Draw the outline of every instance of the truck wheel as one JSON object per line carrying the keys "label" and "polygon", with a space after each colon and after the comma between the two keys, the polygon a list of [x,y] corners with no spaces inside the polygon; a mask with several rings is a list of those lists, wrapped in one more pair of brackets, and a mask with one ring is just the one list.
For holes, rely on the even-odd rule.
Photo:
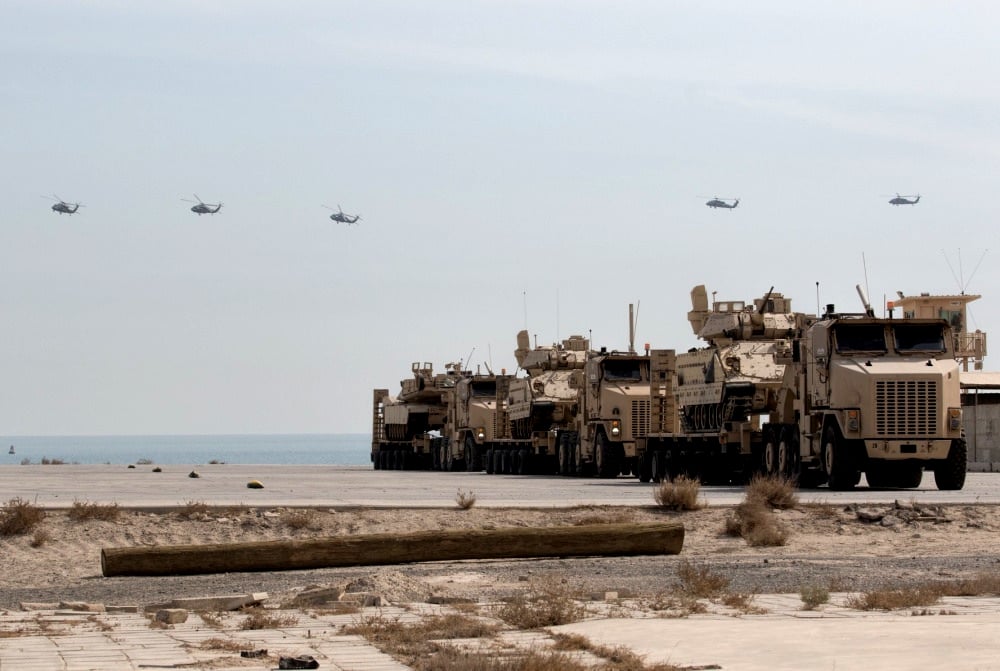
{"label": "truck wheel", "polygon": [[793,426],[785,426],[780,433],[780,439],[778,445],[778,457],[777,461],[779,474],[794,481],[797,480],[799,465],[799,448],[797,428]]}
{"label": "truck wheel", "polygon": [[763,458],[762,470],[764,475],[775,475],[779,473],[778,438],[776,428],[769,426],[765,433],[764,439]]}
{"label": "truck wheel", "polygon": [[886,472],[885,464],[870,461],[865,473],[866,479],[870,488],[875,489],[880,489],[889,487],[889,479]]}
{"label": "truck wheel", "polygon": [[485,461],[483,465],[485,470],[487,474],[493,474],[493,460],[494,452],[493,448],[488,448],[485,453],[483,461]]}
{"label": "truck wheel", "polygon": [[657,483],[661,482],[664,478],[666,472],[665,453],[656,450],[651,457],[651,470],[652,480]]}
{"label": "truck wheel", "polygon": [[652,474],[651,453],[645,452],[639,459],[638,474],[637,472],[638,478],[641,483],[649,483],[652,479]]}
{"label": "truck wheel", "polygon": [[964,439],[955,439],[952,443],[946,460],[938,464],[935,470],[935,482],[939,490],[960,490],[964,487],[967,465],[967,446]]}
{"label": "truck wheel", "polygon": [[595,439],[595,457],[598,478],[614,478],[618,476],[620,469],[614,451],[614,447],[607,439],[603,432],[599,431]]}
{"label": "truck wheel", "polygon": [[530,452],[526,449],[521,449],[518,454],[516,463],[517,465],[517,474],[522,475],[527,475],[530,471]]}
{"label": "truck wheel", "polygon": [[897,465],[893,471],[891,477],[891,486],[903,489],[910,489],[919,487],[923,478],[923,469],[920,463],[907,463]]}
{"label": "truck wheel", "polygon": [[860,471],[855,464],[847,444],[839,437],[835,428],[831,426],[824,431],[823,452],[823,461],[824,469],[827,475],[830,489],[837,491],[845,491],[853,489],[860,480]]}
{"label": "truck wheel", "polygon": [[480,464],[480,460],[478,452],[478,447],[472,437],[467,435],[464,446],[464,457],[466,469],[467,472],[473,472],[482,470]]}

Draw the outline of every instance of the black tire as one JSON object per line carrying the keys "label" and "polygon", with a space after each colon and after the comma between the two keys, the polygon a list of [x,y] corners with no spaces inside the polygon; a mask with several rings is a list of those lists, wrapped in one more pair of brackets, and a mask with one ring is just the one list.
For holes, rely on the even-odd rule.
{"label": "black tire", "polygon": [[474,472],[482,470],[480,463],[479,447],[471,435],[466,437],[464,445],[464,461],[467,472]]}
{"label": "black tire", "polygon": [[598,431],[595,440],[594,449],[597,473],[598,477],[608,479],[617,477],[620,471],[615,452],[615,448],[606,437],[602,431]]}
{"label": "black tire", "polygon": [[772,426],[768,426],[764,433],[764,443],[762,455],[762,462],[761,469],[763,474],[769,476],[779,474],[778,457],[778,432],[776,428]]}
{"label": "black tire", "polygon": [[851,453],[850,445],[840,437],[835,427],[829,426],[824,432],[824,438],[822,452],[822,458],[830,489],[837,491],[845,491],[852,490],[858,483],[860,479],[860,472]]}
{"label": "black tire", "polygon": [[905,463],[895,465],[891,472],[891,482],[893,487],[904,489],[911,489],[920,487],[923,477],[923,466],[919,463]]}
{"label": "black tire", "polygon": [[658,483],[662,481],[666,473],[665,453],[657,451],[652,454],[651,461],[651,473],[653,482]]}
{"label": "black tire", "polygon": [[488,448],[484,456],[484,467],[487,474],[494,474],[494,448]]}
{"label": "black tire", "polygon": [[890,487],[888,475],[884,464],[876,462],[872,463],[870,462],[865,472],[866,479],[870,488],[875,489],[881,489]]}
{"label": "black tire", "polygon": [[939,490],[946,491],[961,490],[964,486],[967,467],[967,446],[964,439],[955,439],[952,443],[946,460],[938,464],[935,470],[935,483]]}
{"label": "black tire", "polygon": [[526,449],[520,449],[516,462],[517,469],[516,472],[519,475],[527,475],[530,470],[530,452]]}
{"label": "black tire", "polygon": [[643,483],[649,483],[652,479],[652,469],[651,458],[652,454],[646,451],[639,459],[638,471],[637,475],[640,482]]}
{"label": "black tire", "polygon": [[777,457],[777,465],[779,474],[794,481],[797,480],[799,468],[799,447],[797,427],[793,426],[786,426],[781,429],[778,442]]}
{"label": "black tire", "polygon": [[380,460],[381,452],[372,454],[372,462],[374,470],[381,470],[381,464]]}

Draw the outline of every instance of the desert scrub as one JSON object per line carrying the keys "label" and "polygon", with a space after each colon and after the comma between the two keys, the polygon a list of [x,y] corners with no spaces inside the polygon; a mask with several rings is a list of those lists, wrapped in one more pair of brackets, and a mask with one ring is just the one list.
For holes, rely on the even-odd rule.
{"label": "desert scrub", "polygon": [[[456,669],[479,668],[472,666],[455,666],[451,667],[426,665],[428,659],[443,651],[434,641],[444,639],[459,639],[492,637],[500,629],[498,625],[475,617],[458,614],[449,614],[422,618],[415,622],[403,623],[397,618],[389,618],[379,614],[360,618],[353,623],[344,627],[343,633],[362,636],[383,651],[401,658],[411,666],[424,659],[424,664],[416,668],[427,669],[452,668]],[[487,668],[503,668],[499,667],[482,667]]]}
{"label": "desert scrub", "polygon": [[297,510],[288,510],[281,514],[281,522],[287,527],[293,530],[313,529],[318,527],[316,519],[316,512],[311,509],[301,509]]}
{"label": "desert scrub", "polygon": [[764,502],[758,499],[747,499],[736,506],[732,513],[726,518],[724,530],[727,535],[743,537],[749,546],[783,546],[787,541],[787,532]]}
{"label": "desert scrub", "polygon": [[553,579],[538,581],[531,595],[517,595],[494,607],[493,615],[518,629],[527,630],[572,623],[582,620],[586,615],[586,610],[574,597],[571,592],[564,584]]}
{"label": "desert scrub", "polygon": [[921,608],[934,605],[939,601],[941,594],[940,587],[932,584],[926,584],[921,586],[873,590],[848,597],[844,604],[848,607],[859,610],[880,610],[889,611],[904,608]]}
{"label": "desert scrub", "polygon": [[240,630],[251,630],[274,629],[293,626],[297,624],[298,618],[292,614],[281,615],[258,607],[250,607],[242,610],[248,615],[240,625]]}
{"label": "desert scrub", "polygon": [[730,582],[729,578],[712,572],[708,567],[699,567],[686,560],[682,560],[678,565],[676,571],[679,582],[679,591],[685,596],[697,598],[711,598],[720,596],[728,589]]}
{"label": "desert scrub", "polygon": [[467,492],[459,488],[455,496],[455,500],[458,507],[463,510],[470,510],[475,504],[477,499],[475,494],[472,490]]}
{"label": "desert scrub", "polygon": [[757,475],[752,478],[746,488],[745,497],[747,501],[759,501],[768,507],[775,509],[795,509],[799,503],[794,482],[786,476],[772,475]]}
{"label": "desert scrub", "polygon": [[117,503],[107,504],[101,504],[89,502],[74,501],[72,506],[67,513],[69,519],[77,522],[89,520],[114,521],[118,519],[120,511]]}
{"label": "desert scrub", "polygon": [[33,531],[42,521],[45,517],[44,510],[21,498],[16,497],[9,500],[0,510],[0,536],[8,536],[23,535]]}
{"label": "desert scrub", "polygon": [[208,515],[209,507],[206,503],[198,501],[187,501],[184,505],[175,512],[179,518],[188,520]]}
{"label": "desert scrub", "polygon": [[830,595],[829,590],[825,587],[816,585],[804,586],[800,591],[800,597],[803,603],[802,610],[814,610],[820,606],[829,602]]}
{"label": "desert scrub", "polygon": [[697,510],[705,506],[704,501],[699,498],[700,488],[700,481],[686,476],[679,476],[671,480],[664,480],[654,487],[653,492],[654,499],[658,506],[664,509],[674,511],[688,511]]}

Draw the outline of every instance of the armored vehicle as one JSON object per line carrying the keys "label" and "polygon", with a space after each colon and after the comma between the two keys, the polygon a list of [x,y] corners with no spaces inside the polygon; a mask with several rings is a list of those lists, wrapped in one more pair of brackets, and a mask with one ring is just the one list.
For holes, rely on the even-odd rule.
{"label": "armored vehicle", "polygon": [[442,439],[440,433],[445,426],[450,399],[460,376],[459,371],[451,367],[443,374],[434,374],[432,364],[415,362],[411,365],[412,377],[401,381],[401,392],[396,396],[391,396],[387,389],[375,389],[373,396],[373,423],[371,461],[376,469],[427,469],[433,466],[435,454],[440,454]]}
{"label": "armored vehicle", "polygon": [[477,471],[482,470],[487,448],[497,440],[497,430],[498,380],[505,379],[505,375],[482,374],[465,372],[457,382],[448,411],[445,442],[441,454],[436,460],[435,465],[442,470],[460,470]]}

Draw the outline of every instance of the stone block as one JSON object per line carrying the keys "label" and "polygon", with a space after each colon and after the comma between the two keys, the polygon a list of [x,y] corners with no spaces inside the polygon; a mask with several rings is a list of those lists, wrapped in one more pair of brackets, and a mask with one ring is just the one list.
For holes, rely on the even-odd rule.
{"label": "stone block", "polygon": [[103,603],[91,603],[78,601],[59,602],[59,608],[65,610],[70,610],[80,612],[90,612],[94,613],[107,611]]}
{"label": "stone block", "polygon": [[165,608],[157,611],[155,617],[157,621],[169,624],[176,624],[186,622],[189,613],[185,610],[180,608]]}
{"label": "stone block", "polygon": [[346,590],[345,586],[336,586],[332,587],[315,587],[305,590],[294,597],[293,604],[297,606],[312,606],[326,604],[341,601],[344,595]]}

